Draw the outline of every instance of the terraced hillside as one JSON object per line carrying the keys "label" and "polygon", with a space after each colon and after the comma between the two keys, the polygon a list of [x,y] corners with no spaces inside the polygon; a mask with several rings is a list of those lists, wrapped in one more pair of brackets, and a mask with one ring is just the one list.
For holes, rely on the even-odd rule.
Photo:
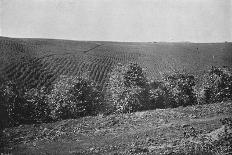
{"label": "terraced hillside", "polygon": [[90,77],[100,85],[104,85],[108,73],[113,65],[120,63],[126,63],[132,61],[138,63],[146,69],[147,73],[150,78],[160,78],[161,74],[166,72],[170,72],[174,70],[183,70],[198,75],[202,75],[201,73],[208,67],[212,65],[221,66],[232,66],[232,43],[160,43],[134,43],[130,42],[126,43],[115,42],[77,41],[64,40],[44,39],[20,39],[0,37],[0,75],[7,79],[15,81],[19,83],[19,85],[31,87],[46,85],[52,82],[60,75],[81,75],[83,72],[90,71]]}

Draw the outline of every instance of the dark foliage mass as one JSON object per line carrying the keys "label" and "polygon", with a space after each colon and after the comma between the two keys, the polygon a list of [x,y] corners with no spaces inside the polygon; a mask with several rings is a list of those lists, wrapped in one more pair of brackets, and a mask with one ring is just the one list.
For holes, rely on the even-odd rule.
{"label": "dark foliage mass", "polygon": [[26,124],[48,122],[56,120],[71,118],[75,118],[88,115],[94,115],[100,111],[102,96],[96,85],[91,81],[83,77],[73,77],[61,76],[60,79],[53,84],[52,88],[46,89],[45,87],[29,89],[20,89],[15,83],[7,81],[1,81],[0,92],[1,120],[0,124],[2,128],[9,126],[13,126],[21,124]]}
{"label": "dark foliage mass", "polygon": [[173,74],[164,76],[161,81],[152,81],[150,85],[151,89],[150,90],[150,99],[153,104],[154,104],[153,107],[156,108],[172,108],[180,106],[184,106],[193,105],[197,103],[197,100],[194,88],[195,86],[195,81],[194,76],[186,74],[176,73]]}
{"label": "dark foliage mass", "polygon": [[232,71],[230,68],[226,67],[221,67],[223,68],[217,67],[212,67],[205,75],[204,77],[201,92],[202,90],[202,102],[208,103],[225,101],[230,100],[232,99]]}
{"label": "dark foliage mass", "polygon": [[4,126],[23,124],[26,123],[26,124],[35,123],[46,122],[48,119],[47,115],[48,117],[49,110],[46,101],[46,97],[47,91],[46,93],[45,88],[37,89],[32,89],[28,90],[19,88],[15,83],[8,81],[6,82],[2,82],[0,88],[1,88],[0,93],[0,98],[1,104],[0,102],[1,110],[1,125]]}
{"label": "dark foliage mass", "polygon": [[196,80],[194,76],[186,73],[173,73],[165,76],[160,80],[149,81],[143,68],[141,68],[137,63],[131,63],[127,64],[119,64],[114,67],[109,74],[107,84],[105,88],[100,90],[98,86],[86,76],[77,77],[73,76],[62,76],[48,88],[43,87],[39,88],[28,89],[19,87],[14,82],[5,80],[1,77],[0,82],[0,92],[1,128],[11,125],[25,124],[46,122],[64,119],[75,118],[102,113],[108,114],[115,113],[124,113],[161,108],[172,108],[180,106],[186,106],[198,104],[212,103],[217,102],[231,100],[232,96],[232,73],[230,69],[225,67],[221,68],[217,67],[212,67],[205,75],[200,88],[196,89]]}

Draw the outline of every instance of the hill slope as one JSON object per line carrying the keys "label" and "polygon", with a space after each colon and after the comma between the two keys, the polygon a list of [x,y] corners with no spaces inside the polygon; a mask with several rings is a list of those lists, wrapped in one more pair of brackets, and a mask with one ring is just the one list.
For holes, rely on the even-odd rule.
{"label": "hill slope", "polygon": [[232,66],[232,43],[182,43],[134,43],[130,42],[126,43],[114,42],[73,41],[67,40],[43,39],[20,39],[0,37],[0,70],[1,76],[19,83],[19,85],[31,87],[45,85],[49,84],[62,74],[69,75],[80,75],[84,72],[89,71],[91,79],[95,81],[100,85],[104,85],[108,73],[113,65],[117,63],[126,63],[130,61],[137,62],[146,69],[149,77],[154,78],[160,78],[161,74],[166,72],[170,72],[174,70],[183,70],[198,75],[202,75],[202,73],[207,67],[212,65],[221,66]]}
{"label": "hill slope", "polygon": [[[124,155],[133,154],[167,154],[176,149],[180,149],[183,144],[183,140],[190,141],[195,140],[197,144],[197,137],[201,137],[203,135],[212,135],[215,139],[217,135],[216,132],[222,131],[220,120],[226,118],[232,118],[232,102],[226,102],[224,103],[220,103],[205,105],[200,105],[170,109],[160,109],[154,110],[121,115],[111,115],[104,117],[100,116],[92,117],[86,117],[78,119],[64,120],[59,122],[37,125],[22,125],[18,127],[10,128],[4,130],[5,140],[9,144],[5,147],[9,152],[17,154],[71,154],[75,155],[100,154],[120,154]],[[190,138],[185,138],[187,134]]]}

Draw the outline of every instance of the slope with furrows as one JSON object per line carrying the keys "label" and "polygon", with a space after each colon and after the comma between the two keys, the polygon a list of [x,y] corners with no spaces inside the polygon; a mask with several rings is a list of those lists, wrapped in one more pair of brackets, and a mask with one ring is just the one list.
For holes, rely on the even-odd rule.
{"label": "slope with furrows", "polygon": [[149,78],[160,78],[162,74],[171,72],[181,70],[191,73],[200,77],[205,70],[212,65],[221,66],[225,65],[232,66],[232,43],[172,43],[134,43],[106,42],[76,41],[47,39],[20,39],[0,37],[0,72],[2,77],[18,82],[21,85],[29,87],[36,87],[44,85],[48,85],[58,78],[61,75],[80,75],[88,71],[91,79],[95,81],[100,85],[103,86],[107,79],[107,75],[111,68],[118,63],[122,63],[135,62],[141,65],[146,71]]}

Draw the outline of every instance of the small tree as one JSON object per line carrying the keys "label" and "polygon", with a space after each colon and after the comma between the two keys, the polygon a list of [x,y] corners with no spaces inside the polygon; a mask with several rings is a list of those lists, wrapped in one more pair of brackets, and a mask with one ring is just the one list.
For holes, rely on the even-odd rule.
{"label": "small tree", "polygon": [[130,112],[136,111],[144,109],[147,102],[145,102],[145,92],[147,85],[147,80],[145,77],[143,70],[138,64],[134,63],[130,63],[126,65],[119,64],[115,66],[109,74],[109,79],[106,88],[106,94],[105,99],[109,108],[111,112],[117,112],[121,113]]}
{"label": "small tree", "polygon": [[49,118],[50,110],[48,106],[48,97],[49,91],[46,87],[42,87],[40,88],[33,88],[26,91],[23,96],[26,101],[27,105],[25,111],[26,113],[30,114],[30,118],[31,122],[36,123],[48,122],[51,121],[50,116]]}
{"label": "small tree", "polygon": [[23,89],[19,87],[16,83],[9,81],[5,81],[1,83],[0,90],[0,96],[1,116],[1,121],[5,122],[0,124],[5,124],[5,126],[12,126],[20,124],[40,123],[48,120],[48,113],[49,113],[46,100],[47,93],[44,88],[36,88],[28,90]]}
{"label": "small tree", "polygon": [[194,88],[195,86],[195,79],[193,75],[191,75],[184,73],[185,74],[179,73],[174,73],[174,74],[164,77],[164,84],[167,88],[168,89],[171,96],[169,94],[169,98],[170,106],[173,107],[184,106],[193,105],[197,103],[197,100]]}
{"label": "small tree", "polygon": [[2,113],[0,114],[4,116],[1,116],[1,121],[3,121],[6,126],[7,124],[7,126],[19,124],[23,119],[22,113],[22,109],[20,109],[24,106],[22,106],[25,102],[25,101],[22,96],[22,92],[23,92],[14,82],[8,81],[4,80],[6,81],[2,81],[0,88],[0,102]]}
{"label": "small tree", "polygon": [[96,84],[93,82],[89,80],[87,76],[78,77],[74,76],[61,76],[56,82],[54,85],[50,95],[48,97],[49,107],[51,111],[51,112],[50,116],[54,119],[60,119],[77,118],[83,116],[96,114],[98,109],[101,107],[101,103],[102,97],[101,93],[97,88]]}
{"label": "small tree", "polygon": [[154,81],[150,83],[150,99],[154,108],[167,108],[172,107],[170,108],[181,106],[185,106],[192,105],[197,103],[197,100],[194,87],[195,85],[195,81],[194,76],[186,74],[176,73],[169,75],[164,75],[161,81]]}
{"label": "small tree", "polygon": [[213,66],[204,76],[202,86],[200,90],[202,92],[200,92],[203,102],[210,103],[214,102],[218,102],[230,100],[232,99],[232,71],[230,68],[226,67],[221,68],[219,67],[215,67]]}

